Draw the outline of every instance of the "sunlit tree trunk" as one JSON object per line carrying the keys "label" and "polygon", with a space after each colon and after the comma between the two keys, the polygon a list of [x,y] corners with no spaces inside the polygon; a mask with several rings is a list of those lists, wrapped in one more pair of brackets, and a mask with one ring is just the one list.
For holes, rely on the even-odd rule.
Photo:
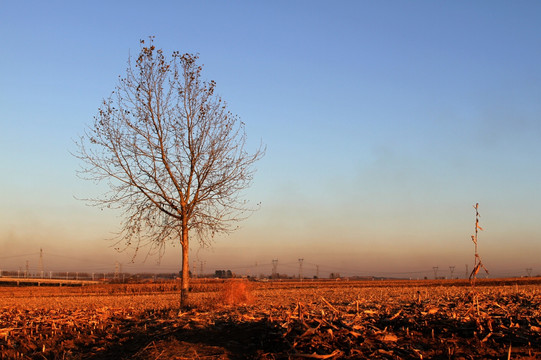
{"label": "sunlit tree trunk", "polygon": [[190,277],[189,272],[189,244],[188,231],[187,226],[182,226],[182,239],[181,243],[182,247],[182,273],[181,282],[180,305],[180,309],[186,309],[188,306],[189,282]]}

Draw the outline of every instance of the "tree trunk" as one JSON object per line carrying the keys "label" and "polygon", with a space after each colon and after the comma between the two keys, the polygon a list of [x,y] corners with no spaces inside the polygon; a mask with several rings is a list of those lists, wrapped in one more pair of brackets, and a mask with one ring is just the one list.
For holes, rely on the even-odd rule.
{"label": "tree trunk", "polygon": [[186,309],[188,306],[189,284],[189,246],[188,231],[187,226],[182,226],[182,243],[181,241],[182,248],[182,273],[181,282],[180,305],[180,309]]}

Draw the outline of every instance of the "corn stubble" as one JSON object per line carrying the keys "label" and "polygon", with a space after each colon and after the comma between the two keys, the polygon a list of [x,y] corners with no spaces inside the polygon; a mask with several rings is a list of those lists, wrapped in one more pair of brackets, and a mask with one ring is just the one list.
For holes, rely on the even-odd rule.
{"label": "corn stubble", "polygon": [[475,223],[475,235],[472,235],[471,238],[474,245],[475,252],[474,253],[475,258],[474,261],[474,267],[469,277],[472,286],[474,288],[477,277],[478,272],[479,274],[480,269],[484,269],[487,275],[490,274],[488,270],[484,265],[481,260],[481,258],[478,252],[478,230],[482,231],[484,230],[479,224],[479,216],[480,218],[479,209],[479,204],[477,203],[473,206],[476,212]]}
{"label": "corn stubble", "polygon": [[440,358],[464,359],[503,358],[524,359],[541,357],[541,283],[533,279],[504,282],[480,279],[477,283],[478,309],[472,309],[469,281],[346,282],[250,283],[239,281],[195,283],[191,311],[178,313],[178,298],[174,284],[115,285],[80,288],[0,288],[0,351],[2,359],[156,359],[239,359],[421,359]]}

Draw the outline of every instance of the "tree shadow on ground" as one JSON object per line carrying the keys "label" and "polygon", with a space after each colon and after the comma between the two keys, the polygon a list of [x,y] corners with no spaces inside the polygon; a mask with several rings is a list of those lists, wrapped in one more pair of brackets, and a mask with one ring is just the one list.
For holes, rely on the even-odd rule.
{"label": "tree shadow on ground", "polygon": [[201,327],[192,327],[186,326],[173,329],[157,325],[132,331],[129,338],[112,345],[103,351],[85,356],[86,359],[199,359],[228,359],[232,360],[251,359],[274,359],[287,358],[287,351],[289,347],[283,336],[279,326],[266,320],[248,322],[228,321],[217,321],[212,325]]}

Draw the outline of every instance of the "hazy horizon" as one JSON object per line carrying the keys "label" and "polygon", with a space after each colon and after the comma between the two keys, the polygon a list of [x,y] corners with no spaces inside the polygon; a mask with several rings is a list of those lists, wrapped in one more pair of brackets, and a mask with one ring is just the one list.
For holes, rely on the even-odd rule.
{"label": "hazy horizon", "polygon": [[144,2],[86,3],[29,1],[0,3],[0,31],[3,35],[5,54],[0,59],[0,93],[2,101],[0,143],[2,162],[0,217],[0,270],[24,269],[28,259],[30,269],[38,269],[40,248],[44,251],[43,266],[46,271],[113,272],[117,261],[129,272],[174,272],[180,270],[180,248],[169,245],[159,266],[156,257],[145,258],[145,249],[130,264],[132,252],[116,253],[111,240],[118,229],[119,214],[112,210],[89,207],[76,198],[89,198],[107,188],[76,178],[75,140],[91,124],[102,99],[108,97],[127,67],[128,56],[139,53],[139,40],[154,35],[157,48],[199,53],[205,79],[217,81],[217,91],[246,125],[249,149],[255,149],[261,141],[267,146],[267,155],[256,164],[257,172],[245,198],[262,206],[231,235],[218,235],[212,248],[201,249],[192,241],[190,266],[203,263],[206,274],[220,268],[246,274],[271,272],[273,258],[278,260],[278,273],[298,274],[298,259],[303,259],[303,275],[338,273],[344,276],[418,274],[430,277],[437,265],[439,276],[448,276],[455,265],[454,275],[464,277],[466,265],[473,269],[475,212],[472,206],[478,203],[483,231],[479,233],[479,252],[492,277],[541,274],[541,141],[541,78],[539,36],[540,2],[512,3],[501,1],[467,3],[420,1],[406,3],[345,1],[337,3],[319,1],[227,2],[167,2],[151,5]]}

